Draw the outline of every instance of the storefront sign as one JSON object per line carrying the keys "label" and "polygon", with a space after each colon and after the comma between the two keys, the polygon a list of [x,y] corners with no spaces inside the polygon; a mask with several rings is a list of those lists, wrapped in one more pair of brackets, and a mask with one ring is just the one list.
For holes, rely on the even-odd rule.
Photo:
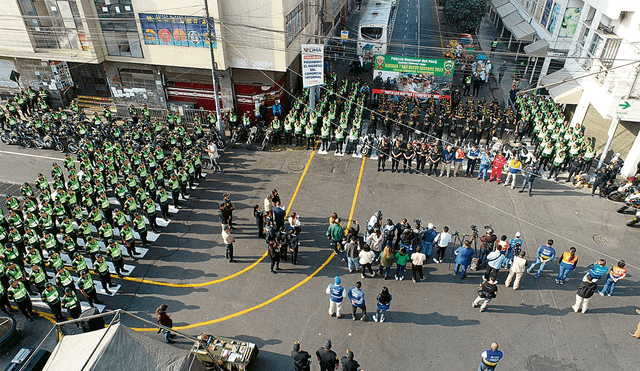
{"label": "storefront sign", "polygon": [[[186,47],[209,47],[209,42],[206,18],[189,16],[173,15],[147,14],[140,13],[139,15],[145,42],[148,45],[166,45]],[[213,43],[213,48],[217,47],[215,32],[213,24],[211,28]]]}
{"label": "storefront sign", "polygon": [[303,87],[306,88],[323,85],[324,83],[324,44],[302,44],[302,51],[301,55],[302,63]]}
{"label": "storefront sign", "polygon": [[455,67],[455,61],[446,59],[430,59],[383,55],[379,55],[374,57],[373,76],[373,93],[380,93],[396,95],[413,96],[419,98],[448,98],[451,90],[451,84]]}

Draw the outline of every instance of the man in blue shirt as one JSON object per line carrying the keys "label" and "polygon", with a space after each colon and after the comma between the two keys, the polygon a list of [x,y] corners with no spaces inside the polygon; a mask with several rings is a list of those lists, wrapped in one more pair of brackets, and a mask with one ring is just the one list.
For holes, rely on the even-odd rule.
{"label": "man in blue shirt", "polygon": [[447,174],[447,177],[451,177],[451,170],[455,156],[455,151],[454,151],[452,146],[448,145],[442,153],[442,159],[443,167],[440,173],[440,177],[444,176],[445,170]]}
{"label": "man in blue shirt", "polygon": [[481,357],[481,362],[478,368],[478,371],[493,371],[499,362],[504,356],[502,351],[498,350],[499,345],[495,341],[491,345],[491,349],[482,352]]}
{"label": "man in blue shirt", "polygon": [[555,258],[556,252],[552,246],[554,241],[551,239],[549,239],[546,244],[539,247],[537,251],[537,255],[536,259],[530,267],[528,268],[527,273],[531,274],[534,268],[537,264],[541,264],[539,268],[535,275],[535,279],[539,277],[543,269],[547,263]]}
{"label": "man in blue shirt", "polygon": [[421,249],[423,254],[424,254],[428,257],[430,257],[433,247],[435,238],[438,234],[435,227],[432,223],[429,223],[427,231],[424,233],[423,238]]}
{"label": "man in blue shirt", "polygon": [[281,105],[279,100],[276,100],[274,105],[272,107],[273,116],[275,117],[279,117],[277,118],[280,119],[282,118],[282,105]]}
{"label": "man in blue shirt", "polygon": [[471,149],[467,152],[467,168],[465,174],[466,177],[473,177],[473,172],[474,172],[477,160],[480,155],[480,151],[477,148],[477,146],[473,145]]}
{"label": "man in blue shirt", "polygon": [[530,198],[532,195],[532,186],[535,179],[535,178],[539,176],[539,172],[536,167],[533,163],[525,170],[525,175],[521,188],[518,193],[520,193],[524,192],[525,187],[528,187],[528,191]]}
{"label": "man in blue shirt", "polygon": [[472,260],[475,254],[473,248],[470,247],[470,241],[465,241],[463,245],[456,249],[454,253],[456,256],[456,263],[454,272],[457,276],[459,269],[460,271],[460,278],[465,280],[466,275],[466,271]]}
{"label": "man in blue shirt", "polygon": [[347,292],[343,286],[341,286],[341,280],[339,276],[335,276],[334,283],[332,283],[326,288],[326,293],[330,295],[330,305],[328,313],[331,318],[335,312],[337,318],[341,318],[345,315],[340,313],[342,306],[343,299],[347,296]]}
{"label": "man in blue shirt", "polygon": [[362,285],[360,281],[357,281],[355,286],[350,287],[347,295],[351,303],[352,307],[352,320],[355,321],[356,319],[356,312],[359,307],[362,312],[362,316],[360,319],[361,321],[365,321],[367,316],[366,315],[366,308],[364,294],[363,290],[361,289]]}

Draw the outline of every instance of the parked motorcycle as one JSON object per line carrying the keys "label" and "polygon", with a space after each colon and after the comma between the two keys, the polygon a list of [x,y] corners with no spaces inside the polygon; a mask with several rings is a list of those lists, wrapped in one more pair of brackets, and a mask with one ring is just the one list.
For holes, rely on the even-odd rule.
{"label": "parked motorcycle", "polygon": [[263,152],[266,148],[271,142],[273,135],[273,130],[270,126],[265,129],[265,131],[264,138],[262,142],[261,149]]}
{"label": "parked motorcycle", "polygon": [[620,186],[615,190],[611,192],[607,196],[610,200],[620,202],[624,201],[630,195],[636,194],[639,190],[638,186],[632,181],[629,181],[625,184]]}
{"label": "parked motorcycle", "polygon": [[627,226],[634,226],[640,222],[640,192],[636,192],[627,196],[625,199],[625,204],[616,211],[619,213],[623,213],[627,211],[627,209],[635,209],[635,217],[631,220],[626,223]]}
{"label": "parked motorcycle", "polygon": [[259,128],[258,126],[254,126],[249,129],[249,131],[247,136],[246,145],[246,149],[249,150],[254,142],[256,142],[258,138]]}
{"label": "parked motorcycle", "polygon": [[29,148],[32,147],[33,144],[30,138],[26,136],[24,132],[18,130],[12,131],[5,130],[0,136],[0,140],[4,143],[10,145],[17,145]]}

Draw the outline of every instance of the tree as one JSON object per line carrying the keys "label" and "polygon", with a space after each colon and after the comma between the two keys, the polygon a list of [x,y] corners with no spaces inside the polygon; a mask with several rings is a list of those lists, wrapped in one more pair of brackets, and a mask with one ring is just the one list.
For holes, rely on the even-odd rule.
{"label": "tree", "polygon": [[488,9],[489,4],[488,0],[446,0],[444,3],[444,17],[453,32],[460,33],[474,33],[480,25],[483,16]]}

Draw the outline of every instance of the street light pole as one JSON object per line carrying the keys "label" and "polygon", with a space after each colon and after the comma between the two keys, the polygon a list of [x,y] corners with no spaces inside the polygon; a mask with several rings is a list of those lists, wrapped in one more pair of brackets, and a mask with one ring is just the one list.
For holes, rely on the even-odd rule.
{"label": "street light pole", "polygon": [[207,36],[209,43],[209,47],[211,63],[212,77],[213,85],[216,108],[217,128],[223,140],[225,136],[225,130],[220,109],[220,104],[216,73],[215,69],[216,65],[215,61],[213,45],[214,41],[212,33],[213,25],[209,13],[208,0],[204,0],[205,12],[207,23]]}

